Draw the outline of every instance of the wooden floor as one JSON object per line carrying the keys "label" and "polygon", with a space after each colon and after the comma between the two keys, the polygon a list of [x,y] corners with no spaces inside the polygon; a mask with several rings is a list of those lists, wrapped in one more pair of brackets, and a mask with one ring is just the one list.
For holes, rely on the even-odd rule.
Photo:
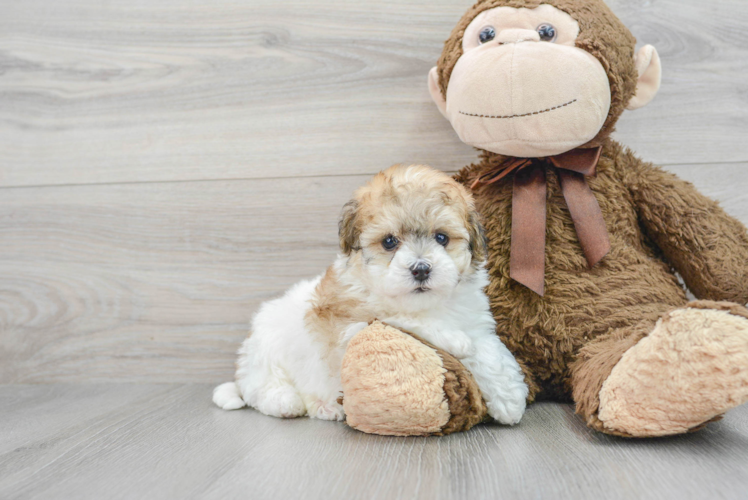
{"label": "wooden floor", "polygon": [[[425,79],[453,25],[473,0],[284,1],[272,0],[70,0],[0,0],[0,471],[0,498],[181,498],[190,497],[413,498],[748,498],[748,408],[735,409],[724,421],[692,436],[652,441],[620,441],[590,433],[565,405],[535,404],[518,428],[485,427],[442,439],[388,439],[360,434],[334,423],[271,420],[249,411],[223,413],[209,405],[209,385],[231,378],[235,351],[257,306],[302,277],[313,277],[331,262],[337,249],[336,217],[353,190],[375,172],[394,163],[418,162],[452,172],[473,161],[477,152],[461,143],[430,101]],[[742,0],[608,0],[641,42],[657,46],[664,68],[662,91],[646,109],[625,113],[614,136],[648,160],[664,165],[721,202],[728,212],[748,224],[748,62],[748,2]]]}
{"label": "wooden floor", "polygon": [[273,499],[534,499],[745,499],[748,486],[748,407],[741,407],[704,431],[685,436],[650,440],[629,440],[600,435],[587,429],[568,404],[539,403],[532,406],[518,427],[483,425],[465,433],[439,438],[395,438],[362,434],[339,423],[307,419],[281,420],[246,409],[227,413],[210,404],[211,386],[196,384],[113,384],[77,385],[0,386],[0,488],[0,499],[19,499],[222,498]]}

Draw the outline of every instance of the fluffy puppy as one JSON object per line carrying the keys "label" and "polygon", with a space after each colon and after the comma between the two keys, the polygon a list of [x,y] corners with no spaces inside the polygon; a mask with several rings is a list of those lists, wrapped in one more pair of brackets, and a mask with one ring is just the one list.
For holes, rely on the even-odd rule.
{"label": "fluffy puppy", "polygon": [[263,304],[254,317],[251,332],[239,350],[235,380],[216,387],[212,400],[222,409],[236,409],[248,405],[268,415],[280,417],[308,416],[330,420],[344,420],[344,410],[337,401],[341,393],[340,368],[346,345],[352,337],[374,319],[417,335],[460,359],[472,373],[486,401],[490,417],[504,424],[517,424],[524,412],[528,390],[517,362],[495,333],[495,325],[484,290],[489,281],[484,265],[486,255],[485,240],[470,193],[446,174],[424,166],[394,166],[380,173],[356,191],[353,199],[344,207],[339,230],[342,252],[325,274],[313,280],[299,282],[282,297]]}

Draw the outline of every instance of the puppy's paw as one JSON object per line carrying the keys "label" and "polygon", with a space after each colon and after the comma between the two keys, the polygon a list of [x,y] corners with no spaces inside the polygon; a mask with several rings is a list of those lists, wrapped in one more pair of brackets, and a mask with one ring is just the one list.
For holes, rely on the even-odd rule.
{"label": "puppy's paw", "polygon": [[258,410],[267,415],[284,418],[293,418],[303,416],[307,413],[306,408],[301,398],[297,392],[292,386],[282,386],[273,388],[266,391],[259,400],[256,406]]}
{"label": "puppy's paw", "polygon": [[520,421],[526,409],[527,386],[523,384],[516,384],[504,385],[494,388],[493,393],[486,402],[489,416],[501,424],[514,425]]}
{"label": "puppy's paw", "polygon": [[466,358],[475,355],[475,347],[472,341],[464,332],[457,330],[440,333],[441,345],[437,345],[459,359]]}
{"label": "puppy's paw", "polygon": [[345,413],[342,405],[336,401],[328,402],[318,400],[312,404],[310,408],[308,408],[308,413],[310,417],[324,420],[339,421],[343,421],[345,418]]}
{"label": "puppy's paw", "polygon": [[235,410],[244,407],[246,403],[242,398],[239,392],[238,388],[234,382],[227,382],[216,387],[213,392],[213,401],[216,405],[225,410]]}

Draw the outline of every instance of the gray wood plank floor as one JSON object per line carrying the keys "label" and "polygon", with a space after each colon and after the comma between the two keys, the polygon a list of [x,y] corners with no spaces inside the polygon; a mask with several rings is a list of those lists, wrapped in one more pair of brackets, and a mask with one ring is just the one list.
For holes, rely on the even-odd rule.
{"label": "gray wood plank floor", "polygon": [[[453,24],[474,0],[347,1],[343,0],[130,0],[126,2],[27,0],[0,0],[0,385],[0,446],[0,499],[10,498],[479,498],[748,498],[748,405],[730,412],[725,419],[693,435],[642,441],[611,438],[590,432],[567,405],[534,404],[519,427],[486,426],[444,438],[389,438],[360,434],[340,424],[307,420],[280,421],[249,410],[225,413],[210,404],[211,385],[231,377],[235,352],[256,306],[299,279],[320,273],[335,256],[337,214],[351,192],[371,174],[394,163],[426,163],[450,172],[474,161],[476,152],[460,142],[430,101],[424,82]],[[748,11],[746,0],[611,0],[607,1],[641,42],[657,46],[664,66],[662,91],[650,106],[624,115],[614,136],[647,160],[662,164],[721,202],[728,212],[748,224],[748,44],[743,43]]]}
{"label": "gray wood plank floor", "polygon": [[627,440],[596,434],[585,427],[570,405],[539,403],[532,406],[519,426],[482,425],[466,433],[440,438],[394,438],[362,434],[339,423],[306,419],[281,420],[246,409],[227,413],[211,405],[209,385],[64,385],[41,386],[11,385],[0,388],[0,499],[52,498],[56,499],[229,498],[274,499],[300,498],[401,499],[518,499],[538,498],[611,499],[745,499],[748,491],[748,406],[729,412],[725,419],[691,435],[652,440]]}

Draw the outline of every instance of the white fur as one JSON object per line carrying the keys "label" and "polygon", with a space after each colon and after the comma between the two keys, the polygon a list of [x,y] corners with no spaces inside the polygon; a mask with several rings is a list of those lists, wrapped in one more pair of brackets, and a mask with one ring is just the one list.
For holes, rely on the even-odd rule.
{"label": "white fur", "polygon": [[306,415],[331,420],[341,420],[345,417],[342,408],[336,401],[340,393],[340,375],[332,375],[322,355],[321,348],[306,331],[304,317],[310,306],[310,299],[315,288],[320,282],[320,277],[310,281],[303,281],[293,286],[283,297],[264,303],[253,319],[252,333],[243,343],[238,353],[236,382],[223,384],[214,389],[213,401],[223,409],[235,409],[240,407],[232,396],[238,392],[246,404],[268,415],[287,418]]}
{"label": "white fur", "polygon": [[[247,404],[266,414],[279,417],[295,417],[307,414],[313,417],[340,421],[345,417],[342,408],[336,401],[342,390],[339,373],[331,373],[318,345],[305,329],[304,316],[310,305],[309,300],[320,279],[299,282],[282,297],[265,303],[254,317],[251,336],[245,340],[240,349],[236,381],[222,384],[215,389],[213,399],[218,406],[227,410],[240,408]],[[417,311],[393,311],[391,297],[372,297],[371,304],[383,306],[384,311],[395,314],[377,316],[383,322],[415,334],[458,357],[475,378],[487,403],[490,416],[502,424],[516,424],[523,416],[528,390],[517,362],[495,333],[495,325],[484,290],[488,282],[486,271],[481,268],[457,284],[449,296]],[[355,322],[340,333],[340,357],[350,338],[366,326],[367,322]],[[335,267],[344,269],[346,258],[339,257]]]}
{"label": "white fur", "polygon": [[440,306],[412,315],[398,315],[382,319],[383,322],[415,334],[458,358],[474,377],[488,406],[489,415],[501,424],[517,424],[524,414],[528,389],[522,372],[514,357],[495,334],[496,324],[490,311],[488,299],[483,290],[488,283],[487,272],[481,268],[468,279],[459,283],[451,297]]}
{"label": "white fur", "polygon": [[[339,255],[331,269],[343,294],[361,304],[340,331],[322,332],[337,345],[332,351],[319,341],[320,335],[312,335],[304,316],[309,312],[316,287],[320,286],[321,277],[296,284],[283,297],[264,303],[253,319],[251,333],[239,349],[235,381],[220,385],[214,390],[213,401],[220,407],[227,410],[240,408],[246,404],[268,415],[283,417],[309,416],[329,420],[344,420],[344,412],[337,400],[342,393],[339,364],[349,340],[374,319],[415,334],[459,358],[474,377],[487,403],[489,415],[503,424],[516,424],[523,415],[528,391],[521,369],[512,355],[496,335],[494,322],[484,290],[488,283],[487,273],[483,266],[472,266],[466,228],[463,235],[453,242],[449,252],[424,230],[420,235],[403,236],[396,251],[384,252],[379,244],[380,233],[372,229],[370,242],[365,229],[361,237],[361,247],[349,256]],[[428,281],[417,284],[410,269],[418,261],[432,265]]]}

